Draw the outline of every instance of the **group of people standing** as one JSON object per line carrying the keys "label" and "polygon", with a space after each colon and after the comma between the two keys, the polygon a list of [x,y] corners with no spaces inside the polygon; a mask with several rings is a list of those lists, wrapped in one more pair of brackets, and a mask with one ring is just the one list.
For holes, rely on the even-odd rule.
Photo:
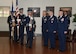
{"label": "group of people standing", "polygon": [[[42,32],[43,44],[44,46],[48,46],[48,40],[50,40],[50,44],[49,47],[50,49],[54,49],[56,47],[55,40],[55,36],[56,38],[55,34],[58,33],[59,45],[59,51],[65,51],[66,47],[66,36],[68,28],[70,22],[69,17],[66,10],[64,13],[61,9],[59,12],[59,16],[57,17],[55,16],[53,11],[51,10],[49,10],[48,13],[48,15],[46,11],[43,11],[42,24]],[[23,14],[23,8],[21,8],[19,9],[19,13],[20,14],[16,15],[16,12],[10,12],[10,16],[8,17],[7,21],[9,25],[9,26],[10,40],[11,38],[11,31],[13,31],[14,41],[16,42],[20,42],[21,45],[23,45],[24,39],[24,29],[26,26],[26,30],[27,36],[26,35],[27,40],[26,43],[26,47],[32,48],[33,40],[33,38],[36,26],[36,22],[33,16],[33,10],[29,9],[28,11],[27,9],[28,15],[29,16],[25,16],[25,14]]]}
{"label": "group of people standing", "polygon": [[21,8],[19,9],[19,13],[20,14],[16,15],[16,12],[10,12],[10,16],[8,17],[7,21],[9,25],[10,38],[11,40],[11,31],[13,31],[14,41],[16,42],[20,42],[21,45],[23,45],[24,39],[24,29],[26,26],[26,30],[27,36],[26,35],[27,40],[26,43],[26,47],[32,48],[32,45],[34,33],[36,25],[35,23],[36,23],[33,16],[33,11],[31,9],[27,10],[28,14],[28,16],[25,16],[25,14],[23,14],[23,8]]}
{"label": "group of people standing", "polygon": [[[70,23],[70,19],[67,13],[67,11],[63,12],[62,10],[59,10],[59,16],[57,17],[55,16],[53,11],[51,9],[49,12],[48,10],[48,15],[46,11],[43,11],[42,24],[42,31],[43,45],[45,46],[49,46],[50,49],[55,49],[56,45],[56,32],[58,34],[59,44],[59,50],[57,50],[62,52],[66,50],[66,36],[68,28]],[[48,45],[48,44],[50,40],[50,45]],[[49,40],[49,41],[48,42],[48,40]]]}

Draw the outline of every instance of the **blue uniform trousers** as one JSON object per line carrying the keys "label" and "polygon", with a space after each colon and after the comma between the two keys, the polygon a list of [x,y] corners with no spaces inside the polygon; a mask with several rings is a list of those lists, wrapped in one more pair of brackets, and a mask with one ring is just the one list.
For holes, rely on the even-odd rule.
{"label": "blue uniform trousers", "polygon": [[44,31],[43,34],[44,46],[48,46],[48,32]]}
{"label": "blue uniform trousers", "polygon": [[65,36],[64,31],[60,31],[58,32],[59,44],[59,50],[64,51],[66,48],[66,34]]}
{"label": "blue uniform trousers", "polygon": [[34,35],[33,31],[27,31],[27,45],[30,47],[32,47],[33,39],[33,35]]}
{"label": "blue uniform trousers", "polygon": [[24,26],[22,24],[19,28],[19,39],[21,43],[22,44],[23,44],[24,38]]}
{"label": "blue uniform trousers", "polygon": [[17,42],[17,27],[14,27],[14,41]]}
{"label": "blue uniform trousers", "polygon": [[50,42],[50,48],[55,48],[55,34],[53,32],[49,32],[49,36]]}

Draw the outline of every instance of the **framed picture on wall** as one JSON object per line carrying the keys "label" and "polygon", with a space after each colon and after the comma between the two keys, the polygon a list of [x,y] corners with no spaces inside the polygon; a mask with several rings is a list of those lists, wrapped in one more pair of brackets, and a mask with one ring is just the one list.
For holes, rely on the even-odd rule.
{"label": "framed picture on wall", "polygon": [[47,6],[46,9],[47,12],[51,10],[54,12],[54,6]]}
{"label": "framed picture on wall", "polygon": [[40,17],[40,7],[28,7],[28,9],[32,9],[33,11],[33,16],[36,17]]}
{"label": "framed picture on wall", "polygon": [[70,16],[71,18],[72,14],[72,7],[60,7],[60,10],[67,11],[68,12],[68,16]]}

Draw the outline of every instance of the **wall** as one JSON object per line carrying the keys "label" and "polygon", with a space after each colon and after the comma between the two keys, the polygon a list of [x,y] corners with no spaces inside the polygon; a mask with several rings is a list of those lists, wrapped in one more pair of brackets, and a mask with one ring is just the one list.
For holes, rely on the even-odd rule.
{"label": "wall", "polygon": [[[75,7],[76,3],[75,2],[76,2],[76,0],[19,0],[19,7],[23,7],[24,8],[24,13],[27,14],[27,9],[28,9],[28,7],[40,7],[41,9],[40,11],[41,11],[40,15],[42,15],[42,11],[46,9],[46,6],[54,6],[55,7],[55,15],[58,16],[58,12],[60,7],[72,7],[72,13],[74,14],[74,13],[76,13],[76,7]],[[6,22],[6,18],[0,18],[0,29],[1,31],[8,31],[8,25],[5,22]],[[41,18],[42,16],[41,17],[35,17],[36,23],[37,25],[36,33],[39,33],[40,34],[41,33]],[[1,0],[0,3],[1,6],[6,6],[7,5],[7,6],[11,6],[11,1],[10,0]],[[75,27],[73,26],[72,19],[73,19],[73,17],[70,18],[71,19],[71,25],[70,25],[70,28],[73,30]],[[15,6],[15,0],[14,0],[14,6]],[[2,23],[3,25],[1,25]],[[2,21],[2,20],[4,20]],[[3,22],[4,21],[4,23]],[[4,1],[5,1],[5,2]],[[4,2],[4,3],[3,2]],[[8,4],[8,5],[7,4]]]}
{"label": "wall", "polygon": [[[0,31],[8,31],[8,29],[7,18],[0,17]],[[12,2],[11,0],[0,0],[0,6],[9,6],[11,8]],[[15,0],[13,0],[14,6],[14,11],[15,9]],[[10,9],[10,10],[11,10],[11,9]]]}

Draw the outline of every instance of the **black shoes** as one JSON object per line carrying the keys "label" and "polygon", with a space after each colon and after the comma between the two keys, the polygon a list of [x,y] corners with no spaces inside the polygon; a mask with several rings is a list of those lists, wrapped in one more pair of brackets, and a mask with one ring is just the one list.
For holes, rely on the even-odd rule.
{"label": "black shoes", "polygon": [[23,43],[20,44],[23,45]]}
{"label": "black shoes", "polygon": [[49,49],[55,49],[55,47],[49,47]]}
{"label": "black shoes", "polygon": [[64,52],[66,50],[57,50],[57,52]]}
{"label": "black shoes", "polygon": [[27,44],[25,44],[26,48],[32,48],[32,46],[30,46]]}

